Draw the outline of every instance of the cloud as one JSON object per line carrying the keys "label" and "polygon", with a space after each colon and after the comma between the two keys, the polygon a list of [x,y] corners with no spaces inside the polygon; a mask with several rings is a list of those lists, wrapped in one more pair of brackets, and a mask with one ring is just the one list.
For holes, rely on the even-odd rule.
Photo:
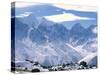
{"label": "cloud", "polygon": [[21,18],[29,16],[29,15],[33,13],[31,12],[25,12],[22,14],[16,15],[15,17]]}
{"label": "cloud", "polygon": [[36,3],[28,2],[16,2],[15,5],[15,7],[20,8],[31,6],[38,5],[42,5],[40,3]]}
{"label": "cloud", "polygon": [[60,4],[53,4],[53,6],[61,8],[67,10],[74,10],[83,11],[92,12],[96,12],[97,10],[97,8],[93,6],[89,6],[83,5],[85,6],[81,5],[72,5],[62,4],[58,3]]}
{"label": "cloud", "polygon": [[60,22],[69,21],[82,20],[93,20],[94,18],[83,17],[77,16],[71,13],[62,13],[64,14],[60,14],[49,16],[44,16],[47,20],[55,22],[60,23]]}

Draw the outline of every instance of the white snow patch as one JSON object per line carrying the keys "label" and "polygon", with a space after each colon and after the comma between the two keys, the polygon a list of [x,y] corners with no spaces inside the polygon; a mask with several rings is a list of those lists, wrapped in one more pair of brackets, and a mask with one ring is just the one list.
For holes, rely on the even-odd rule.
{"label": "white snow patch", "polygon": [[65,13],[65,12],[62,14],[60,14],[48,16],[44,16],[47,20],[59,23],[61,22],[68,21],[83,20],[90,20],[95,18],[82,17],[76,15],[71,13]]}
{"label": "white snow patch", "polygon": [[65,44],[79,53],[84,57],[89,54],[91,53],[86,50],[81,48],[84,46],[82,45],[75,47],[73,47],[73,46],[67,43]]}
{"label": "white snow patch", "polygon": [[87,62],[88,64],[96,55],[97,57],[97,53],[92,53],[88,55],[84,58],[77,63],[79,63],[83,61]]}
{"label": "white snow patch", "polygon": [[15,17],[19,18],[23,18],[28,16],[33,13],[31,12],[25,12],[22,14],[16,15]]}
{"label": "white snow patch", "polygon": [[96,27],[91,31],[96,34],[97,32],[97,27]]}

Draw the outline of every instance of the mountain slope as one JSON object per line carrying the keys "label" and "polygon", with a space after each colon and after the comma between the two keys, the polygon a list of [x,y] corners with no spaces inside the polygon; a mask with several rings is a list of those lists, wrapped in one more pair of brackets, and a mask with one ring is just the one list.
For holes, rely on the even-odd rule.
{"label": "mountain slope", "polygon": [[71,63],[71,62],[75,63],[79,61],[82,57],[80,54],[68,46],[64,45],[66,46],[62,45],[55,45],[51,43],[49,43],[49,42],[43,45],[37,45],[31,41],[27,39],[26,39],[22,41],[19,41],[19,43],[16,42],[16,61],[25,61],[25,59],[29,59],[35,61],[37,61],[41,64],[46,66],[55,65],[66,63]]}
{"label": "mountain slope", "polygon": [[88,65],[93,66],[95,65],[96,67],[97,63],[97,53],[92,53],[88,55],[84,58],[82,59],[77,63],[79,63],[83,61],[85,61]]}
{"label": "mountain slope", "polygon": [[[61,24],[55,23],[48,21],[42,17],[41,18],[41,23],[39,17],[35,16],[32,14],[24,18],[17,18],[16,20],[16,24],[15,28],[16,34],[15,51],[16,56],[15,58],[16,62],[19,61],[23,61],[27,62],[24,60],[29,59],[33,61],[36,61],[43,65],[47,66],[70,63],[77,63],[79,61],[84,60],[88,62],[91,60],[92,60],[92,52],[96,52],[97,48],[96,45],[94,48],[93,46],[97,44],[96,36],[97,34],[93,32],[93,29],[97,26],[91,26],[88,28],[87,29],[83,27],[82,26],[80,23],[76,23],[72,28],[71,30],[68,30],[65,26]],[[91,44],[92,46],[92,47],[90,46]],[[94,38],[95,40],[93,40]]]}

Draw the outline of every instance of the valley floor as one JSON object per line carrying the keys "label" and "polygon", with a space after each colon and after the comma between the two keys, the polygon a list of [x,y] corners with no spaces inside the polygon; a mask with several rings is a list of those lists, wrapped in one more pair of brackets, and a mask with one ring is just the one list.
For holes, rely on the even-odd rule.
{"label": "valley floor", "polygon": [[12,72],[17,73],[21,73],[34,72],[45,72],[58,71],[63,71],[76,70],[82,70],[91,69],[95,69],[98,67],[94,65],[91,66],[84,63],[80,63],[82,64],[66,64],[54,66],[51,66],[47,67],[38,65],[34,65],[33,68],[21,67],[17,67],[12,69]]}

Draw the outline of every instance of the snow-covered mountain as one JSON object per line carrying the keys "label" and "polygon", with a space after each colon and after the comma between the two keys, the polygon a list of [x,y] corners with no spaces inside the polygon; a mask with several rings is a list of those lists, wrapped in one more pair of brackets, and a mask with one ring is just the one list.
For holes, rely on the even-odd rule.
{"label": "snow-covered mountain", "polygon": [[70,32],[70,36],[69,41],[70,39],[70,44],[75,47],[87,50],[88,51],[93,52],[97,51],[97,32],[96,34],[97,30],[97,25],[91,25],[90,27],[86,28],[83,27],[83,25],[82,27],[80,23],[75,24],[71,29]]}
{"label": "snow-covered mountain", "polygon": [[37,61],[41,64],[46,66],[55,65],[66,63],[76,63],[82,59],[83,59],[90,54],[97,51],[97,34],[95,30],[95,28],[98,26],[94,25],[87,28],[81,27],[83,26],[79,23],[76,23],[69,31],[64,25],[48,21],[48,20],[42,17],[34,16],[34,14],[32,14],[23,18],[17,17],[15,19],[15,39],[16,37],[15,46],[15,53],[16,57],[15,58],[16,62],[19,61],[26,61],[24,60],[29,59],[33,61]]}
{"label": "snow-covered mountain", "polygon": [[92,53],[88,55],[84,58],[82,59],[77,63],[79,63],[83,61],[87,62],[88,65],[93,66],[97,66],[97,53]]}
{"label": "snow-covered mountain", "polygon": [[31,40],[27,39],[23,39],[22,41],[18,41],[17,39],[15,47],[16,49],[15,53],[16,55],[15,60],[18,61],[25,61],[25,59],[29,59],[35,61],[37,61],[43,65],[47,66],[60,64],[67,63],[71,63],[71,62],[75,63],[79,61],[82,57],[78,52],[71,48],[67,45],[61,44],[63,45],[58,45],[48,42],[44,44],[40,45],[37,44],[32,42]]}

